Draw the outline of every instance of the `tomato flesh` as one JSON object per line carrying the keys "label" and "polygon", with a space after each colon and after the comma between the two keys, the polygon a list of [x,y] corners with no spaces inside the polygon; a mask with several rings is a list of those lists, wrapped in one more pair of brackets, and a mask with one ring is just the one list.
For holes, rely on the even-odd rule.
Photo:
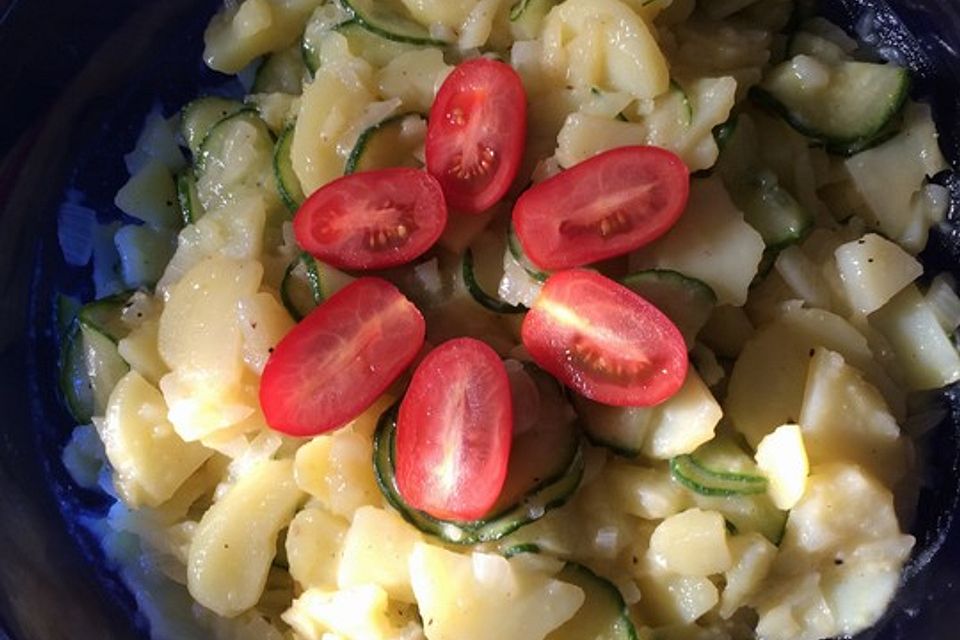
{"label": "tomato flesh", "polygon": [[374,171],[357,173],[337,179],[314,192],[297,211],[293,223],[296,238],[301,247],[319,259],[339,268],[350,269],[379,269],[401,265],[421,255],[435,243],[446,225],[447,211],[440,184],[426,172],[409,168],[391,168]]}
{"label": "tomato flesh", "polygon": [[595,272],[579,269],[557,273],[548,279],[532,308],[524,319],[521,330],[522,341],[535,362],[565,384],[588,398],[605,404],[619,406],[650,406],[664,401],[678,391],[684,380],[688,365],[687,351],[682,335],[674,324],[654,306],[627,288]]}
{"label": "tomato flesh", "polygon": [[471,521],[485,516],[496,502],[505,482],[512,438],[513,415],[510,385],[505,366],[495,351],[484,343],[472,338],[457,338],[442,344],[427,355],[416,370],[400,407],[397,424],[395,463],[398,490],[408,504],[437,518],[458,521]]}
{"label": "tomato flesh", "polygon": [[296,436],[312,436],[338,428],[359,415],[376,400],[415,358],[425,339],[425,322],[417,308],[390,283],[379,278],[367,277],[356,280],[332,296],[314,310],[288,333],[275,348],[265,366],[261,379],[259,397],[267,423],[272,429]]}
{"label": "tomato flesh", "polygon": [[517,175],[522,157],[526,138],[526,98],[520,78],[510,65],[485,58],[477,58],[458,65],[449,75],[439,90],[429,115],[425,152],[427,170],[439,180],[450,207],[464,213],[478,213],[487,210],[502,198]]}
{"label": "tomato flesh", "polygon": [[613,149],[595,156],[530,188],[518,199],[513,212],[514,227],[524,251],[533,263],[544,270],[561,270],[588,264],[630,252],[662,235],[676,222],[685,207],[689,192],[689,171],[680,158],[668,150],[656,147],[630,146]]}

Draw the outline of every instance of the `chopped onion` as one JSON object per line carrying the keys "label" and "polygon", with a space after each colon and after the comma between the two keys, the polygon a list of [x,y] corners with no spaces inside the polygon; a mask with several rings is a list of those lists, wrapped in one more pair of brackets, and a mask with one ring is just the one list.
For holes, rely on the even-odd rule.
{"label": "chopped onion", "polygon": [[114,237],[121,224],[118,220],[108,224],[95,225],[93,247],[93,276],[96,298],[102,298],[120,292],[126,288],[121,275],[121,266],[120,257],[114,242]]}
{"label": "chopped onion", "polygon": [[93,252],[95,231],[97,223],[95,211],[78,203],[71,194],[66,202],[61,205],[58,212],[58,238],[62,253],[67,264],[73,266],[83,266],[89,263]]}
{"label": "chopped onion", "polygon": [[615,558],[619,549],[621,538],[619,528],[612,526],[606,526],[597,530],[594,537],[593,546],[598,555],[605,558]]}
{"label": "chopped onion", "polygon": [[960,325],[960,299],[955,290],[955,283],[949,274],[941,273],[933,279],[925,295],[925,301],[932,309],[940,324],[947,333],[953,333]]}

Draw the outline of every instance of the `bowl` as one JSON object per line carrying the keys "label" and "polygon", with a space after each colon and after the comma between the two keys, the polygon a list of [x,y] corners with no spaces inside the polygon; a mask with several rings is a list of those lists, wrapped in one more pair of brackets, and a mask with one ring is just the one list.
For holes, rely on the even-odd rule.
{"label": "bowl", "polygon": [[[92,296],[88,272],[65,267],[57,240],[57,219],[64,203],[81,204],[106,217],[116,215],[112,196],[127,177],[122,155],[132,148],[146,115],[158,107],[168,114],[201,91],[231,92],[231,81],[208,70],[201,62],[202,31],[219,0],[140,0],[100,0],[95,4],[47,0],[0,0],[0,92],[5,101],[0,133],[0,401],[6,415],[0,434],[0,635],[16,640],[91,639],[106,640],[148,637],[142,619],[136,614],[136,599],[109,569],[97,543],[80,523],[77,508],[95,506],[102,498],[74,487],[60,461],[60,451],[73,425],[57,398],[57,347],[54,299],[58,291]],[[857,640],[945,639],[955,637],[960,615],[960,524],[953,525],[960,497],[960,392],[951,387],[922,399],[942,420],[921,445],[927,472],[912,533],[919,539],[896,598],[882,620]],[[942,148],[954,168],[960,167],[960,4],[923,0],[838,0],[821,3],[820,11],[834,22],[859,33],[887,55],[896,56],[914,72],[913,96],[933,104]],[[960,276],[960,180],[954,172],[936,177],[952,191],[948,225],[934,233],[922,259],[929,272],[948,271]]]}

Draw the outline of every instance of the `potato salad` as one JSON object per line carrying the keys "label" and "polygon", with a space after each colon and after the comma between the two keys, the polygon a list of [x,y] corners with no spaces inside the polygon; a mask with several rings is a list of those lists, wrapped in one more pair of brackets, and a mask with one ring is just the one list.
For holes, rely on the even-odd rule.
{"label": "potato salad", "polygon": [[[960,301],[951,277],[925,272],[917,257],[944,218],[950,198],[936,176],[947,170],[928,105],[911,100],[909,74],[795,0],[227,0],[206,27],[203,59],[213,70],[238,77],[231,87],[148,115],[115,201],[123,220],[104,226],[94,254],[95,301],[64,298],[60,392],[77,426],[63,451],[63,463],[79,487],[109,495],[109,508],[82,516],[136,600],[146,634],[155,639],[322,640],[814,640],[857,634],[882,619],[916,542],[909,533],[924,468],[917,442],[932,425],[917,419],[917,396],[960,380],[960,358],[951,338],[960,323]],[[98,262],[109,253],[119,268],[105,278]]]}

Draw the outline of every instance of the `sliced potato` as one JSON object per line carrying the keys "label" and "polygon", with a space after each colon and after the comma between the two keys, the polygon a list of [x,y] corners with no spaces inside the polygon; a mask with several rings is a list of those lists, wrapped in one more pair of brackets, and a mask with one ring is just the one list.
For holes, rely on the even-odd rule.
{"label": "sliced potato", "polygon": [[838,630],[834,617],[824,597],[820,584],[820,575],[814,571],[794,577],[778,580],[756,598],[755,606],[759,615],[759,619],[756,630],[759,637],[770,640],[816,640],[834,636]]}
{"label": "sliced potato", "polygon": [[453,67],[446,64],[441,51],[434,48],[425,48],[410,51],[399,55],[376,73],[375,81],[381,96],[386,99],[399,98],[402,102],[402,110],[428,114],[436,93]]}
{"label": "sliced potato", "polygon": [[768,493],[778,509],[789,510],[799,501],[804,492],[809,471],[809,462],[800,426],[786,423],[764,437],[757,446],[755,457],[758,467],[768,479]]}
{"label": "sliced potato", "polygon": [[134,370],[120,379],[110,395],[105,418],[98,426],[98,431],[114,473],[116,488],[129,506],[158,506],[169,498],[214,452],[196,443],[187,443],[179,437],[167,418],[167,408],[161,393]]}
{"label": "sliced potato", "polygon": [[692,365],[688,370],[686,379],[683,385],[675,395],[656,407],[654,416],[648,428],[648,434],[643,446],[643,452],[652,458],[665,459],[691,452],[714,436],[715,429],[723,414],[722,409]]}
{"label": "sliced potato", "polygon": [[331,632],[338,637],[367,640],[386,640],[397,637],[396,630],[392,628],[387,614],[388,600],[386,592],[376,585],[368,584],[337,591],[326,591],[315,588],[308,589],[295,600],[290,609],[283,614],[282,619],[297,632],[298,636],[310,640],[324,640],[329,637]]}
{"label": "sliced potato", "polygon": [[843,563],[854,562],[858,557],[878,566],[899,567],[906,560],[913,543],[913,537],[901,534],[890,491],[859,467],[851,464],[832,464],[820,467],[809,477],[807,490],[799,503],[791,510],[777,563],[777,570],[798,573],[817,565],[834,566],[837,560]]}
{"label": "sliced potato", "polygon": [[746,344],[732,371],[728,387],[725,409],[735,428],[744,434],[750,444],[756,446],[765,435],[784,423],[794,423],[799,419],[806,383],[808,365],[817,347],[824,347],[842,354],[849,363],[864,372],[867,379],[883,391],[887,400],[902,403],[902,391],[895,386],[877,364],[863,335],[840,316],[820,309],[786,308],[774,321],[760,329]]}
{"label": "sliced potato", "polygon": [[709,578],[701,576],[686,576],[655,569],[651,569],[637,576],[637,583],[643,597],[637,605],[642,613],[642,619],[656,626],[677,625],[690,625],[716,606],[719,601],[719,591]]}
{"label": "sliced potato", "polygon": [[551,631],[573,616],[584,600],[584,590],[541,573],[532,571],[520,560],[476,552],[471,555],[456,553],[425,543],[417,543],[410,558],[410,573],[414,592],[425,624],[424,631],[428,640],[487,640],[494,637],[503,640],[541,640]]}
{"label": "sliced potato", "polygon": [[352,431],[340,430],[333,434],[318,436],[296,451],[295,473],[297,485],[310,494],[332,513],[348,519],[363,505],[381,505],[382,497],[373,474],[372,459],[372,444],[370,440]]}
{"label": "sliced potato", "polygon": [[545,20],[541,37],[543,44],[543,64],[550,74],[568,84],[588,89],[592,87],[613,91],[624,91],[639,99],[654,98],[667,90],[669,85],[669,71],[667,62],[647,24],[627,6],[618,0],[567,0],[552,9]]}
{"label": "sliced potato", "polygon": [[733,558],[733,565],[724,573],[725,583],[721,597],[719,611],[721,617],[728,619],[755,594],[769,573],[778,549],[760,533],[751,532],[746,534],[731,537],[729,541],[730,552]]}
{"label": "sliced potato", "polygon": [[936,315],[915,285],[909,285],[869,318],[870,324],[882,334],[892,348],[899,366],[898,371],[903,377],[908,387],[914,390],[935,389],[960,379],[960,357],[947,334],[940,325]]}
{"label": "sliced potato", "polygon": [[224,388],[237,384],[242,374],[241,365],[242,336],[239,324],[239,301],[257,292],[262,275],[262,266],[256,262],[242,262],[225,258],[211,258],[195,266],[172,288],[169,299],[161,315],[158,338],[159,351],[164,361],[172,370],[179,371],[203,384]]}
{"label": "sliced potato", "polygon": [[256,260],[261,257],[266,216],[266,204],[261,196],[251,196],[231,203],[204,215],[200,220],[184,229],[178,237],[176,250],[156,288],[167,299],[171,289],[186,273],[205,260],[214,257],[224,257],[236,260]]}
{"label": "sliced potato", "polygon": [[924,269],[919,262],[896,244],[876,234],[867,234],[860,239],[843,245],[836,249],[835,255],[840,277],[850,303],[853,308],[866,315],[878,309],[905,287],[922,275]]}
{"label": "sliced potato", "polygon": [[255,605],[262,594],[275,551],[278,532],[289,523],[298,504],[305,497],[294,481],[292,461],[264,460],[239,479],[204,515],[199,524],[189,550],[187,585],[192,597],[204,606],[223,616],[235,616]]}
{"label": "sliced potato", "polygon": [[[812,464],[817,465],[829,462],[848,462],[858,464],[889,487],[894,486],[910,466],[909,451],[900,435],[900,430],[879,392],[871,385],[837,353],[819,347],[811,360],[799,420],[802,440]],[[790,461],[781,458],[778,469],[785,471]],[[787,455],[786,443],[781,441],[780,455]],[[771,496],[774,490],[771,481]]]}
{"label": "sliced potato", "polygon": [[268,0],[245,0],[239,4],[233,3],[224,7],[211,21],[204,34],[205,46],[203,58],[211,68],[224,73],[236,73],[257,57],[267,53],[282,50],[293,44],[302,32],[309,15],[323,0],[283,0],[275,2]]}
{"label": "sliced potato", "polygon": [[686,210],[677,223],[665,235],[631,255],[630,265],[633,270],[652,267],[675,270],[706,283],[715,291],[719,304],[743,305],[747,297],[748,289],[756,274],[765,246],[760,234],[744,221],[742,213],[736,208],[719,178],[710,178],[692,181],[690,195]]}
{"label": "sliced potato", "polygon": [[324,58],[337,59],[336,63],[320,67],[311,83],[305,85],[297,118],[291,150],[292,166],[305,195],[309,195],[321,186],[343,174],[345,161],[351,149],[339,145],[341,137],[349,131],[354,120],[374,98],[370,88],[372,71],[366,63],[350,56],[345,38],[332,32],[323,42],[323,47],[340,47],[339,53],[322,54]]}
{"label": "sliced potato", "polygon": [[260,292],[238,301],[240,327],[243,340],[243,360],[256,374],[261,374],[268,358],[276,346],[295,324],[288,312],[275,296],[266,292]]}
{"label": "sliced potato", "polygon": [[720,513],[693,508],[667,518],[654,530],[650,540],[650,552],[654,561],[668,571],[688,576],[706,576],[726,572],[732,565],[733,561],[727,541],[727,534],[723,517]]}
{"label": "sliced potato", "polygon": [[689,497],[682,487],[672,480],[669,474],[664,470],[658,470],[626,463],[615,458],[610,460],[604,470],[605,483],[613,493],[619,507],[629,514],[652,520],[666,518],[682,511],[689,504]]}
{"label": "sliced potato", "polygon": [[409,558],[416,543],[424,537],[414,528],[393,512],[369,506],[358,508],[343,543],[342,559],[337,577],[338,587],[345,588],[367,584],[375,584],[384,589],[391,598],[409,603],[416,603],[410,581]]}
{"label": "sliced potato", "polygon": [[337,582],[337,573],[341,558],[343,541],[349,526],[347,521],[320,508],[310,507],[299,511],[291,523],[286,534],[285,547],[291,577],[306,589],[312,588],[335,589]]}

